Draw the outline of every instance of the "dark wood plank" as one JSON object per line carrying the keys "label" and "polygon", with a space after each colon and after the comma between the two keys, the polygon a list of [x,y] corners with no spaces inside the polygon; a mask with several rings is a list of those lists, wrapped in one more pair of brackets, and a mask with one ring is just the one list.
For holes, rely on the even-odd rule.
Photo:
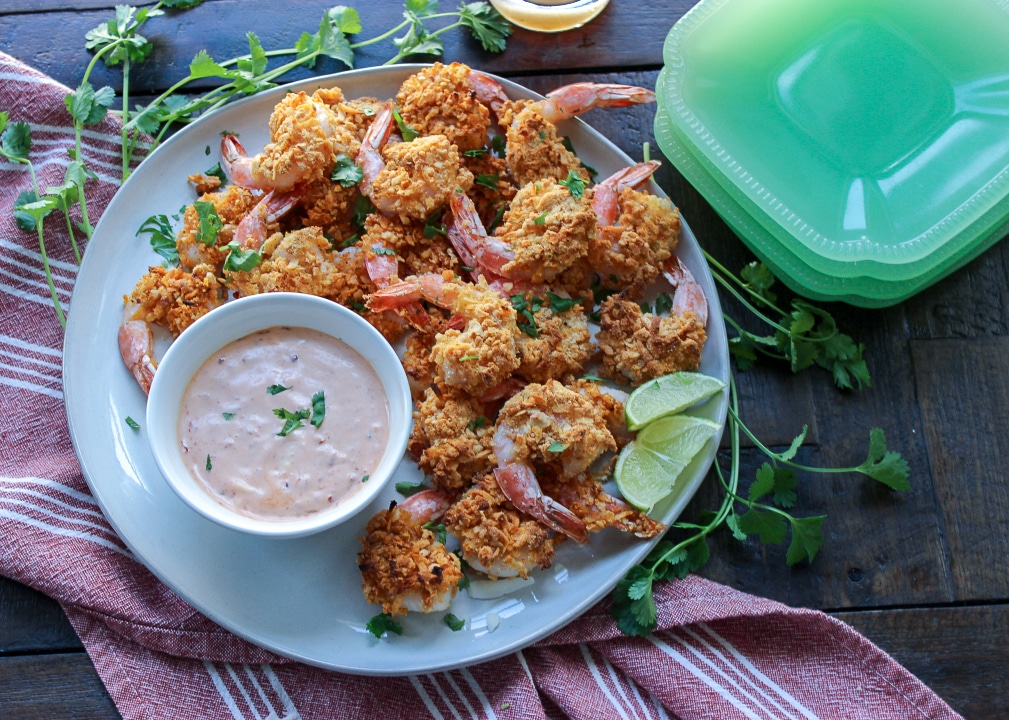
{"label": "dark wood plank", "polygon": [[835,617],[844,621],[866,636],[931,688],[966,718],[973,720],[1002,720],[1009,716],[1009,699],[1006,670],[1009,665],[1009,650],[1004,641],[1009,628],[1009,606],[1002,604],[983,607],[890,610],[834,613]]}
{"label": "dark wood plank", "polygon": [[87,655],[82,653],[30,656],[0,657],[0,699],[4,720],[120,720],[121,716],[107,693]]}
{"label": "dark wood plank", "polygon": [[999,424],[1009,406],[1009,392],[1005,380],[1009,375],[1009,338],[1002,336],[989,338],[916,340],[911,343],[915,373],[924,421],[923,433],[928,443],[928,454],[938,505],[949,547],[953,591],[957,600],[1006,600],[1009,596],[1009,578],[1004,570],[1005,558],[1009,552],[1009,536],[1006,532],[1006,521],[1009,516],[1009,489],[1005,481],[1004,458],[1009,457],[1009,441]]}
{"label": "dark wood plank", "polygon": [[0,577],[0,654],[7,653],[78,650],[83,648],[80,642],[58,603],[42,594],[10,579]]}
{"label": "dark wood plank", "polygon": [[[648,3],[639,0],[615,2],[588,26],[566,33],[561,44],[554,35],[537,33],[516,28],[503,55],[485,52],[466,30],[454,30],[443,36],[445,59],[463,61],[492,72],[505,71],[514,74],[613,67],[661,66],[661,46],[668,28],[694,4],[689,0]],[[169,11],[166,16],[150,19],[143,32],[157,47],[150,57],[130,73],[133,92],[143,93],[166,88],[186,75],[189,63],[199,50],[208,49],[219,61],[249,52],[245,32],[255,32],[268,50],[292,47],[303,32],[316,32],[324,11],[333,5],[327,0],[303,0],[294,14],[288,5],[264,0],[208,0],[203,5],[186,11]],[[14,13],[5,7],[0,12],[0,50],[18,58],[69,86],[76,87],[90,59],[84,47],[84,33],[114,16],[112,9]],[[386,33],[402,15],[403,3],[396,0],[371,0],[354,4],[361,16],[363,31],[352,39],[362,41]],[[356,66],[363,67],[384,63],[397,52],[390,39],[358,50]],[[119,85],[119,70],[108,71],[100,64],[92,78],[92,85]],[[313,74],[347,69],[328,58],[317,66]],[[291,75],[289,79],[304,77],[313,72],[302,70]],[[195,88],[209,86],[208,81],[195,84]],[[431,61],[430,55],[417,60]],[[19,8],[28,0],[19,0]]]}

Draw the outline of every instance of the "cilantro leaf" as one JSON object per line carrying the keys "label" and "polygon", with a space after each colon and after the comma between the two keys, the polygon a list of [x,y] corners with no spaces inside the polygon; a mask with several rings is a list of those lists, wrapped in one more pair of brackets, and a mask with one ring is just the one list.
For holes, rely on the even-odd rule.
{"label": "cilantro leaf", "polygon": [[744,286],[765,303],[774,304],[778,297],[770,290],[776,280],[773,274],[762,262],[754,261],[743,267],[740,274]]}
{"label": "cilantro leaf", "polygon": [[89,83],[85,81],[74,91],[64,98],[64,102],[70,115],[75,122],[83,126],[88,126],[98,124],[106,117],[108,109],[115,100],[115,91],[110,87],[106,86],[97,91]]}
{"label": "cilantro leaf", "polygon": [[823,543],[822,531],[822,525],[825,515],[805,518],[790,518],[792,538],[786,554],[786,562],[790,567],[806,559],[811,563]]}
{"label": "cilantro leaf", "polygon": [[419,136],[419,132],[407,124],[401,115],[399,109],[395,108],[393,110],[393,116],[398,127],[404,142],[409,142],[411,141]]}
{"label": "cilantro leaf", "polygon": [[127,415],[124,421],[126,425],[135,431],[139,431],[141,428],[138,422],[131,417]]}
{"label": "cilantro leaf", "polygon": [[175,266],[179,265],[179,260],[174,231],[167,216],[162,213],[148,217],[137,231],[136,236],[146,233],[150,234],[149,241],[152,249],[170,265]]}
{"label": "cilantro leaf", "polygon": [[448,613],[444,618],[445,624],[454,632],[461,630],[465,627],[465,620],[459,618],[452,613]]}
{"label": "cilantro leaf", "polygon": [[910,489],[908,464],[899,453],[887,450],[884,432],[879,428],[871,428],[870,433],[870,446],[867,459],[854,469],[862,473],[894,490],[903,491]]}
{"label": "cilantro leaf", "polygon": [[471,29],[473,35],[481,44],[484,50],[491,52],[503,52],[506,47],[506,40],[510,36],[512,28],[506,19],[494,8],[486,2],[473,2],[462,5],[459,9],[460,22]]}
{"label": "cilantro leaf", "polygon": [[548,291],[546,294],[549,302],[549,307],[553,313],[558,314],[565,312],[580,304],[582,300],[575,298],[565,298]]}
{"label": "cilantro leaf", "polygon": [[444,544],[447,539],[447,531],[446,527],[443,523],[439,523],[435,521],[431,521],[422,525],[422,528],[433,533],[437,542]]}
{"label": "cilantro leaf", "polygon": [[345,155],[341,154],[336,157],[336,164],[329,178],[344,188],[348,188],[358,184],[364,177],[363,169],[355,163],[352,159]]}
{"label": "cilantro leaf", "polygon": [[761,543],[766,544],[775,544],[784,541],[787,532],[788,524],[785,517],[774,512],[769,512],[752,508],[738,518],[738,526],[740,530],[748,535],[758,535]]}
{"label": "cilantro leaf", "polygon": [[499,175],[497,174],[477,174],[474,181],[476,185],[480,185],[494,191],[498,191]]}
{"label": "cilantro leaf", "polygon": [[321,426],[325,418],[326,411],[324,391],[319,391],[312,396],[312,406],[311,425],[317,429]]}
{"label": "cilantro leaf", "polygon": [[292,386],[284,386],[280,384],[273,384],[267,387],[266,392],[271,395],[276,395],[287,390],[291,389]]}
{"label": "cilantro leaf", "polygon": [[581,176],[573,170],[569,170],[567,177],[563,180],[558,181],[558,184],[565,186],[569,191],[572,197],[579,199],[583,197],[586,186],[585,182]]}
{"label": "cilantro leaf", "polygon": [[403,635],[403,626],[390,615],[386,613],[382,613],[371,618],[366,625],[366,629],[376,637],[380,638],[388,632],[398,635]]}
{"label": "cilantro leaf", "polygon": [[632,568],[625,577],[618,582],[612,597],[611,614],[620,630],[629,636],[644,636],[653,631],[657,625],[657,611],[652,593],[654,574],[644,567],[639,565]]}
{"label": "cilantro leaf", "polygon": [[244,249],[232,241],[226,247],[230,250],[223,265],[223,270],[229,272],[250,271],[259,265],[262,261],[262,256],[259,252],[249,249]]}
{"label": "cilantro leaf", "polygon": [[214,246],[223,227],[223,222],[219,215],[213,203],[209,201],[198,200],[194,202],[193,206],[197,213],[199,219],[199,223],[195,235],[195,239],[199,242],[208,247]]}
{"label": "cilantro leaf", "polygon": [[412,483],[399,481],[395,483],[395,490],[406,497],[407,497],[427,489],[425,486],[420,483]]}
{"label": "cilantro leaf", "polygon": [[27,162],[32,143],[30,125],[23,121],[16,121],[6,125],[0,137],[0,154],[13,161]]}

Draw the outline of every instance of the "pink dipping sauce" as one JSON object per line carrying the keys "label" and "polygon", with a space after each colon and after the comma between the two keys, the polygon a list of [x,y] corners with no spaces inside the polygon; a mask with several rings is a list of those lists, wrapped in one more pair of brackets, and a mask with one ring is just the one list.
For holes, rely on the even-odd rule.
{"label": "pink dipping sauce", "polygon": [[[318,331],[302,328],[274,327],[230,343],[210,357],[196,373],[184,394],[179,422],[180,447],[191,475],[221,504],[251,517],[280,520],[302,517],[327,510],[360,490],[380,461],[389,437],[389,408],[382,384],[372,366],[348,344]],[[286,422],[273,411],[280,408],[295,413],[313,408],[313,395],[324,392],[325,412],[321,426],[313,427],[310,416],[285,436],[278,436]],[[271,395],[270,386],[290,388]]]}

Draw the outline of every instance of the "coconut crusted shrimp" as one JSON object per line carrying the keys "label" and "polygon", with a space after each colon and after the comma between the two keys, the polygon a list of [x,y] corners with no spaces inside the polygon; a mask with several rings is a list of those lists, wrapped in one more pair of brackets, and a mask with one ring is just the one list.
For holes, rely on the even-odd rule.
{"label": "coconut crusted shrimp", "polygon": [[538,567],[544,569],[550,567],[554,554],[554,539],[550,532],[541,524],[517,511],[503,494],[493,475],[487,473],[444,513],[444,522],[449,532],[460,541],[463,557],[470,567],[494,578],[527,577],[529,572]]}
{"label": "coconut crusted shrimp", "polygon": [[407,449],[418,461],[418,465],[424,473],[431,476],[435,487],[453,496],[457,495],[472,484],[473,480],[491,471],[494,465],[492,450],[493,424],[486,418],[483,405],[475,398],[452,388],[443,386],[427,388],[414,413],[414,425]]}
{"label": "coconut crusted shrimp", "polygon": [[368,308],[377,311],[387,310],[422,299],[449,310],[465,324],[463,329],[448,329],[438,335],[431,350],[431,359],[438,372],[437,380],[457,389],[479,396],[509,378],[519,365],[516,315],[511,303],[482,280],[478,283],[465,283],[455,280],[451,273],[418,276],[376,291],[369,299]]}
{"label": "coconut crusted shrimp", "polygon": [[424,491],[408,498],[398,505],[394,502],[388,510],[381,511],[369,520],[357,562],[362,575],[364,597],[368,602],[381,604],[383,612],[391,615],[404,614],[411,611],[427,613],[447,609],[458,591],[459,583],[463,576],[459,558],[447,549],[425,525],[441,516],[448,507],[448,499],[435,491]]}
{"label": "coconut crusted shrimp", "polygon": [[224,301],[224,288],[216,278],[214,268],[209,265],[198,265],[191,273],[181,268],[152,267],[140,279],[131,293],[123,297],[125,306],[123,322],[118,331],[118,342],[121,356],[143,391],[148,393],[157,365],[154,355],[154,340],[152,325],[161,325],[176,337],[191,324]]}
{"label": "coconut crusted shrimp", "polygon": [[684,370],[695,370],[699,367],[701,355],[706,338],[707,303],[702,291],[688,270],[674,255],[667,263],[664,273],[676,289],[670,316],[660,316],[643,312],[638,304],[619,295],[612,296],[603,303],[600,313],[600,330],[597,336],[602,356],[601,372],[606,377],[636,386],[661,375]]}
{"label": "coconut crusted shrimp", "polygon": [[565,301],[562,297],[553,302],[544,301],[539,309],[532,313],[533,322],[529,326],[529,330],[520,334],[519,349],[521,363],[517,373],[528,381],[542,383],[550,379],[564,379],[582,372],[591,357],[592,349],[587,317],[581,303],[575,304],[561,312],[556,303]]}
{"label": "coconut crusted shrimp", "polygon": [[460,63],[447,65],[438,62],[406,79],[396,96],[396,104],[405,123],[422,135],[443,135],[461,151],[475,150],[485,147],[491,122],[489,108],[479,100],[470,81],[471,71],[469,67]]}
{"label": "coconut crusted shrimp", "polygon": [[679,239],[680,225],[679,212],[668,199],[641,192],[634,189],[645,182],[659,165],[655,160],[623,169],[594,187],[593,207],[597,217],[597,234],[590,243],[588,255],[590,265],[599,276],[601,286],[612,289],[626,288],[638,294],[656,279],[672,254]]}
{"label": "coconut crusted shrimp", "polygon": [[336,267],[334,263],[330,243],[318,227],[310,227],[285,233],[274,233],[261,247],[263,261],[249,271],[225,271],[229,284],[241,296],[252,295],[267,292],[297,292],[324,297],[335,295],[337,291]]}
{"label": "coconut crusted shrimp", "polygon": [[543,493],[537,478],[537,469],[546,470],[562,478],[570,478],[586,471],[602,454],[616,450],[616,442],[606,425],[605,417],[592,400],[551,380],[544,384],[530,384],[507,401],[499,413],[494,438],[494,449],[498,465],[495,471],[495,477],[504,494],[518,509],[531,515],[548,527],[563,533],[580,542],[588,540],[584,523],[568,509]]}
{"label": "coconut crusted shrimp", "polygon": [[483,73],[473,72],[471,77],[479,97],[494,110],[502,127],[506,128],[507,147],[506,154],[510,175],[519,186],[549,176],[561,181],[572,171],[588,182],[589,174],[575,154],[566,148],[557,130],[555,123],[581,114],[595,107],[624,107],[634,104],[655,102],[654,92],[638,87],[613,84],[577,83],[556,89],[539,101],[512,101],[508,99],[499,83]]}
{"label": "coconut crusted shrimp", "polygon": [[449,228],[449,237],[463,261],[472,261],[485,275],[528,283],[540,284],[552,280],[587,256],[589,241],[595,235],[596,220],[591,205],[591,191],[576,197],[569,188],[550,178],[529,183],[518,191],[493,236],[488,236],[472,203],[467,196],[457,194],[450,199],[453,221]]}
{"label": "coconut crusted shrimp", "polygon": [[[202,264],[211,265],[219,271],[229,251],[226,247],[233,239],[240,223],[253,209],[259,201],[248,190],[236,185],[230,185],[222,191],[206,193],[195,203],[186,207],[183,217],[183,225],[176,237],[176,248],[178,252],[180,265],[188,271]],[[201,216],[197,208],[200,202],[211,204],[221,222],[215,241],[207,244],[205,234],[201,229]]]}
{"label": "coconut crusted shrimp", "polygon": [[357,163],[362,169],[364,175],[359,188],[382,214],[399,218],[402,223],[423,222],[436,210],[446,205],[451,195],[458,191],[467,192],[473,183],[473,175],[462,166],[458,148],[442,135],[420,136],[409,142],[387,144],[395,120],[391,108],[386,107],[378,115],[368,130],[357,157]]}

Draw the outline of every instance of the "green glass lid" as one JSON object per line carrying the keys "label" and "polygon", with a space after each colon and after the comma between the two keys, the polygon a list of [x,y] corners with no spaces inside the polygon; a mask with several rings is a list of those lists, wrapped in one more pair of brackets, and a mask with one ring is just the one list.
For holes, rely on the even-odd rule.
{"label": "green glass lid", "polygon": [[[1009,233],[1009,220],[1003,223],[970,247],[931,272],[904,279],[883,279],[859,275],[841,275],[814,270],[793,253],[748,212],[706,170],[681,139],[666,111],[660,105],[656,115],[654,131],[659,148],[691,185],[695,187],[730,227],[773,272],[786,285],[799,294],[815,300],[846,302],[853,305],[872,308],[893,305],[906,299],[958,269]],[[857,267],[860,263],[851,263],[847,267]]]}
{"label": "green glass lid", "polygon": [[854,261],[902,267],[908,279],[918,281],[990,240],[991,230],[1006,220],[1009,192],[1009,4],[998,0],[959,0],[953,13],[947,0],[822,0],[703,0],[672,28],[666,40],[664,81],[657,88],[660,103],[692,153],[706,160],[716,181],[762,210],[756,216],[776,226],[775,236],[807,264],[832,273]]}

